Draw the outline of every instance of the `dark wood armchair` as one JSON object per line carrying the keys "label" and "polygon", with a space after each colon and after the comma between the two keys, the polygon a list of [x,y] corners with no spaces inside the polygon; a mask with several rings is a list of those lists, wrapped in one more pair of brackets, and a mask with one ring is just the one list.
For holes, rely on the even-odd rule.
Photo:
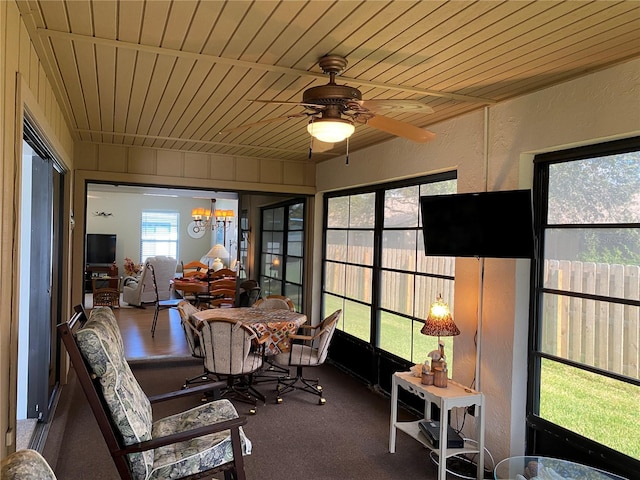
{"label": "dark wood armchair", "polygon": [[244,434],[242,427],[246,422],[246,417],[239,417],[231,402],[225,399],[206,403],[179,414],[153,421],[151,404],[191,395],[198,395],[225,387],[226,382],[216,382],[151,397],[146,396],[132,373],[124,356],[122,340],[113,312],[107,306],[93,309],[88,320],[81,306],[77,306],[71,319],[57,326],[80,383],[106,442],[121,479],[165,478],[204,478],[223,471],[225,480],[245,480],[243,456],[251,453],[251,443]]}

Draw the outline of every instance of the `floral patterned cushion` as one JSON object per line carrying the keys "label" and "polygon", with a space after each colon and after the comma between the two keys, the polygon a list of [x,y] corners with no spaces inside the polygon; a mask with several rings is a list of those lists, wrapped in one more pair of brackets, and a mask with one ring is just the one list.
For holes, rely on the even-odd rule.
{"label": "floral patterned cushion", "polygon": [[[230,433],[229,430],[162,447],[155,450],[153,469],[148,479],[161,479],[180,478],[200,472],[233,461],[233,456]],[[182,413],[161,419],[153,424],[153,436],[158,437],[215,423],[237,417],[237,412],[229,400],[224,399],[204,404]],[[240,427],[240,432],[243,455],[249,455],[253,446]]]}
{"label": "floral patterned cushion", "polygon": [[111,308],[107,306],[100,306],[92,309],[90,313],[90,318],[103,323],[105,328],[109,328],[113,337],[117,339],[118,343],[118,346],[123,353],[124,351],[124,347],[123,342],[117,322],[114,314]]}
{"label": "floral patterned cushion", "polygon": [[[104,397],[115,423],[123,437],[126,445],[239,417],[231,402],[225,399],[203,404],[190,410],[152,422],[152,410],[148,399],[135,378],[125,358],[122,340],[113,311],[107,307],[92,309],[88,322],[77,332],[76,341],[81,351],[93,371],[100,379]],[[207,470],[231,461],[233,457],[230,432],[227,430],[149,451],[127,455],[133,478],[142,480],[179,478]],[[252,444],[240,428],[242,451],[245,456],[251,454]]]}
{"label": "floral patterned cushion", "polygon": [[[125,358],[122,340],[113,312],[107,307],[92,309],[88,322],[76,334],[77,345],[94,373],[99,377],[103,395],[110,411],[112,419],[120,432],[126,445],[151,439],[152,423],[152,409],[147,397],[136,380]],[[134,479],[147,479],[154,460],[153,451],[129,454],[128,458]]]}
{"label": "floral patterned cushion", "polygon": [[56,476],[44,458],[35,450],[26,449],[16,451],[3,459],[0,468],[0,478],[7,480],[29,479],[50,480],[55,480]]}

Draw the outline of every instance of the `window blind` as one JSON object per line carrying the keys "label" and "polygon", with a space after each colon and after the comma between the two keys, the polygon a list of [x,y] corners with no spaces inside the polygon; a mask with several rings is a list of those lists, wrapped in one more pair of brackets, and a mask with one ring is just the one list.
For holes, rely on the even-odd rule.
{"label": "window blind", "polygon": [[141,246],[140,253],[143,263],[149,256],[166,255],[177,259],[179,213],[168,211],[143,211],[141,222]]}

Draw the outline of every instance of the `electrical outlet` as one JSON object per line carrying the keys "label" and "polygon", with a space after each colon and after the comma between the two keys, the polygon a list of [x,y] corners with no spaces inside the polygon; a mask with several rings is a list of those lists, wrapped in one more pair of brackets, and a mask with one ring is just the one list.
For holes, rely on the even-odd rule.
{"label": "electrical outlet", "polygon": [[471,405],[467,407],[467,413],[471,415],[471,416],[475,416],[475,405]]}

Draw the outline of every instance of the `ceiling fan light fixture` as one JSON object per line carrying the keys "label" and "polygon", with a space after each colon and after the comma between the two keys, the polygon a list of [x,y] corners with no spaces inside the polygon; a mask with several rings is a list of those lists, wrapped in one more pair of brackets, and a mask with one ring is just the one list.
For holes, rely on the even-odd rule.
{"label": "ceiling fan light fixture", "polygon": [[308,133],[320,141],[328,143],[336,143],[344,140],[352,135],[356,129],[353,123],[347,120],[338,118],[321,118],[319,119],[312,119],[307,126]]}

